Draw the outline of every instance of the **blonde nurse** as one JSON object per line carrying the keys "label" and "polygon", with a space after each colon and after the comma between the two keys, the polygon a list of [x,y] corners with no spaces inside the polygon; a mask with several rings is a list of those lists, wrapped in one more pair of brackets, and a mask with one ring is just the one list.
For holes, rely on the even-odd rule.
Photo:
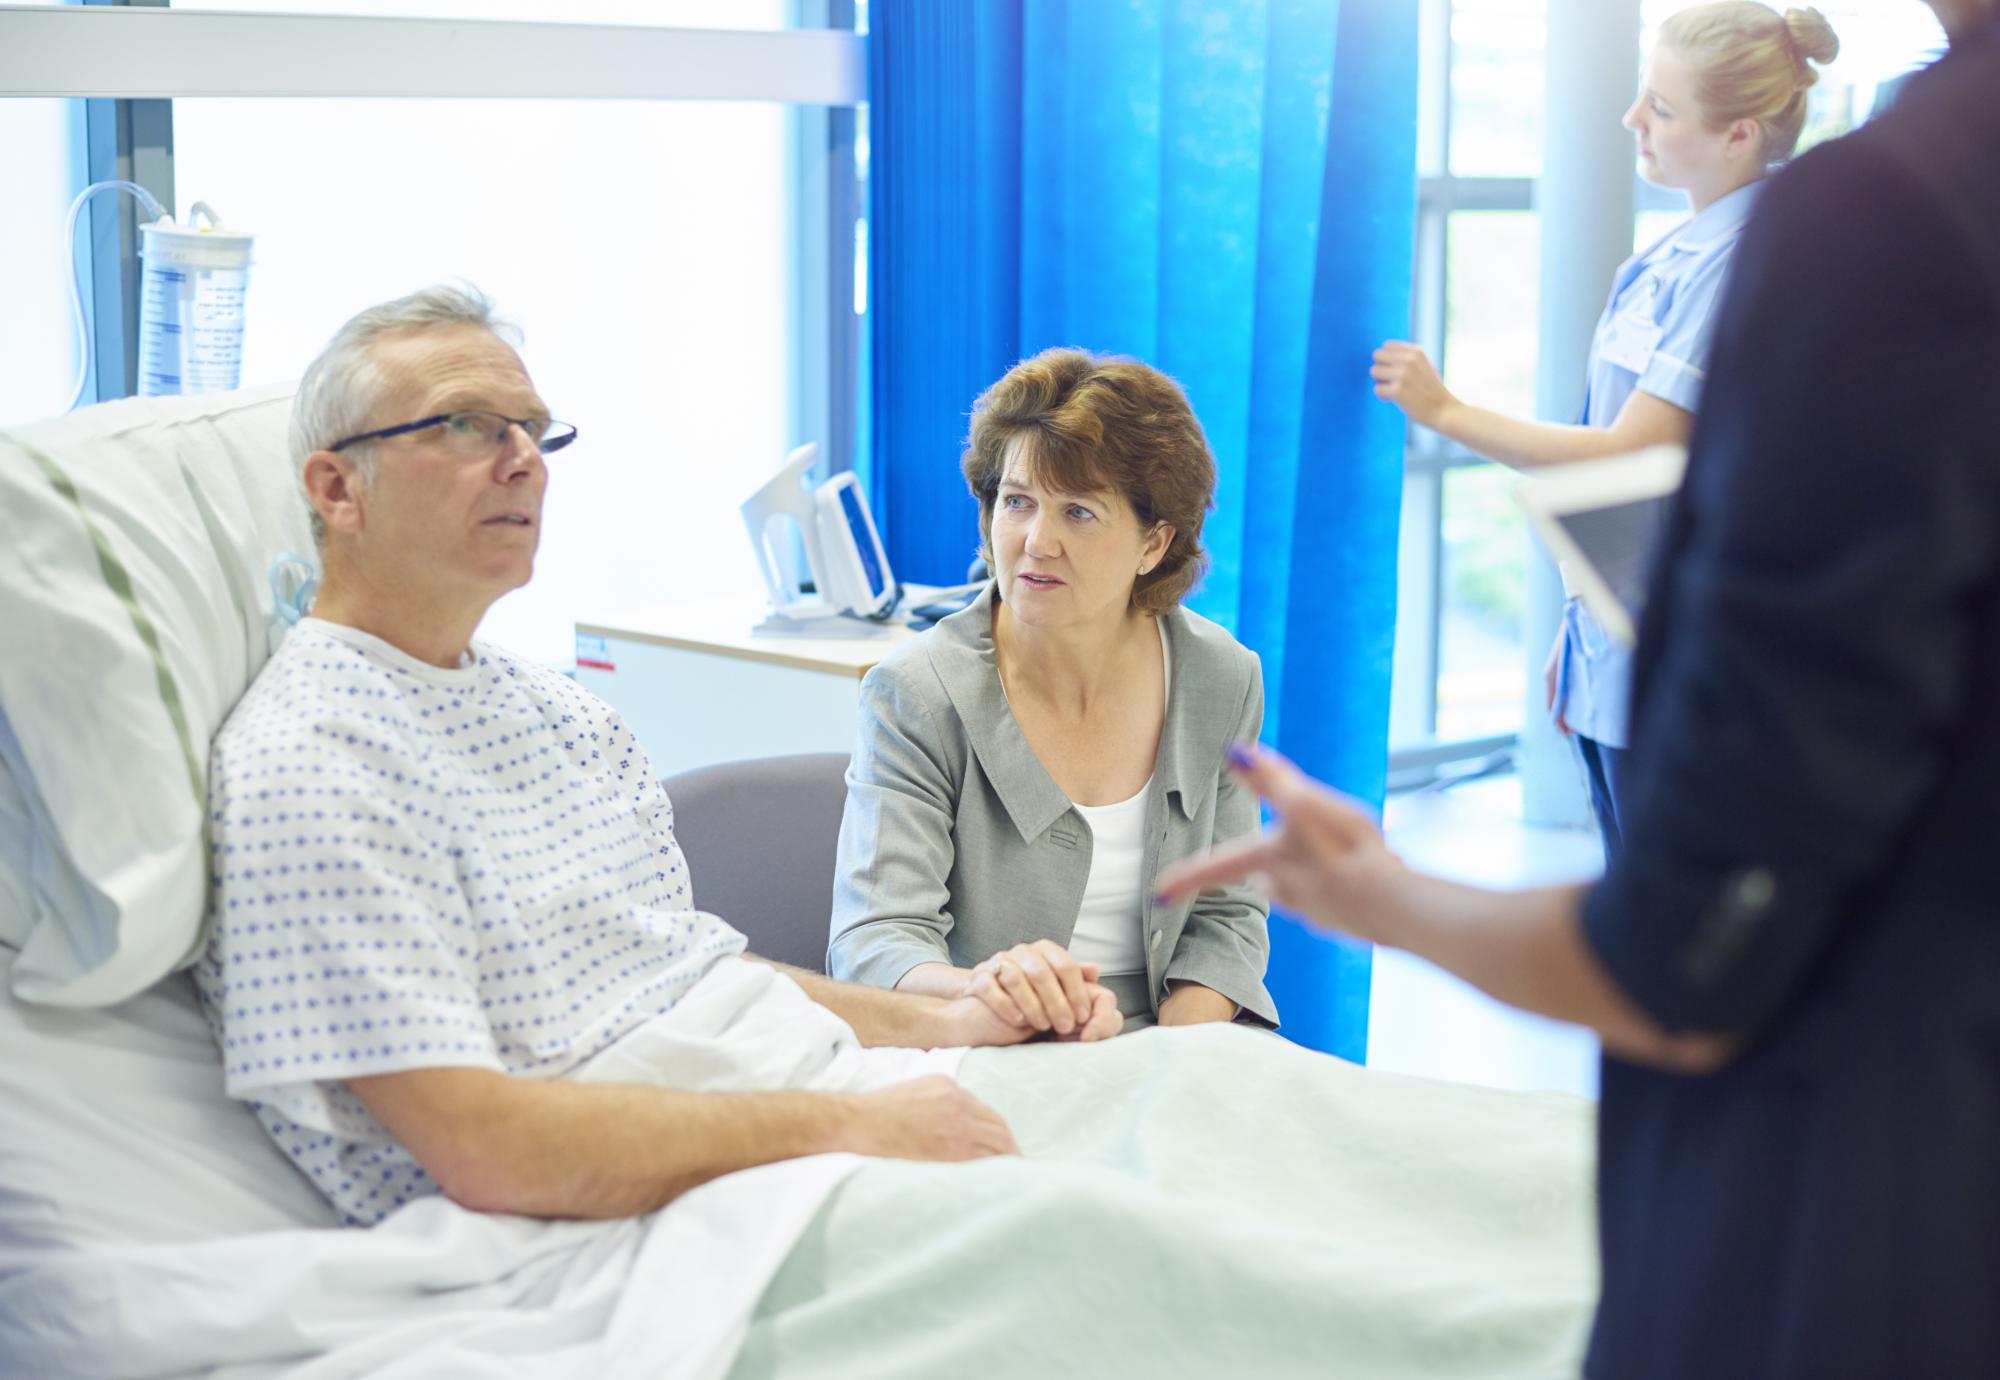
{"label": "blonde nurse", "polygon": [[[1838,51],[1838,39],[1819,10],[1794,8],[1782,15],[1755,0],[1725,0],[1681,10],[1666,21],[1644,64],[1641,90],[1622,120],[1635,136],[1641,175],[1655,185],[1685,193],[1691,219],[1620,267],[1591,349],[1582,422],[1574,427],[1516,418],[1470,405],[1449,392],[1423,350],[1405,342],[1386,342],[1375,354],[1371,372],[1377,396],[1396,404],[1414,421],[1493,461],[1524,468],[1616,454],[1659,443],[1686,443],[1701,394],[1712,319],[1736,244],[1767,169],[1791,155],[1804,123],[1806,92]],[[1621,850],[1620,802],[1631,673],[1630,657],[1572,597],[1546,671],[1548,705],[1558,727],[1575,738],[1584,762],[1609,861]]]}

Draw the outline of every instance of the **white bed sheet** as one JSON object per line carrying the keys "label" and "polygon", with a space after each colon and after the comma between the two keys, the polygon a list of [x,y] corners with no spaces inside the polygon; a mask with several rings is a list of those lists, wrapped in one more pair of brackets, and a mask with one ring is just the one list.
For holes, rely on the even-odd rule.
{"label": "white bed sheet", "polygon": [[139,1244],[173,1245],[216,1238],[333,1225],[335,1218],[322,1196],[276,1151],[246,1106],[224,1096],[218,1054],[187,976],[176,974],[119,1006],[95,1010],[33,1007],[14,999],[7,985],[15,955],[0,948],[0,1202],[0,1274],[17,1270],[55,1251]]}
{"label": "white bed sheet", "polygon": [[[850,1155],[799,1159],[719,1179],[644,1219],[607,1223],[556,1223],[469,1213],[438,1197],[410,1205],[371,1231],[334,1228],[331,1210],[272,1144],[247,1110],[222,1095],[220,1063],[189,986],[177,977],[114,1009],[86,1012],[29,1009],[8,995],[0,971],[0,1098],[0,1349],[9,1376],[167,1377],[189,1375],[335,1377],[714,1377],[726,1372],[762,1291],[829,1193],[862,1162]],[[585,1066],[580,1078],[750,1090],[795,1085],[855,1091],[956,1068],[963,1051],[858,1050],[844,1026],[771,969],[730,959],[678,1006]]]}

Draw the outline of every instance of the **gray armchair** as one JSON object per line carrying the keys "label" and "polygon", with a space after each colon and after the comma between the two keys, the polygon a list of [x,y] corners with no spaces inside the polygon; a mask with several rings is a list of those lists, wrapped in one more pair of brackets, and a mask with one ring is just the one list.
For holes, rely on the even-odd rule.
{"label": "gray armchair", "polygon": [[846,754],[824,752],[722,763],[677,774],[663,783],[674,808],[674,833],[689,863],[697,906],[724,919],[747,936],[751,953],[816,972],[824,972],[838,834],[845,802]]}

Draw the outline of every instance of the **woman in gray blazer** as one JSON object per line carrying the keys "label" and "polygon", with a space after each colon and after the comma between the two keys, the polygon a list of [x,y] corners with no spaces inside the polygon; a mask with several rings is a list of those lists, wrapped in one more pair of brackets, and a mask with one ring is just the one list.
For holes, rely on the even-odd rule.
{"label": "woman in gray blazer", "polygon": [[1268,954],[1267,905],[1248,886],[1230,886],[1168,906],[1153,899],[1153,878],[1168,864],[1259,827],[1258,806],[1223,769],[1226,747],[1258,736],[1263,706],[1259,659],[1217,625],[1179,606],[1207,563],[1198,538],[1216,481],[1212,454],[1183,394],[1169,378],[1138,362],[1055,349],[1016,366],[977,401],[963,464],[995,580],[976,602],[893,653],[865,677],[835,881],[828,972],[837,978],[941,996],[978,995],[1009,1022],[1064,1037],[1091,1036],[1092,985],[1111,991],[1127,1026],[1251,1018],[1275,1026],[1278,1016],[1263,983]]}

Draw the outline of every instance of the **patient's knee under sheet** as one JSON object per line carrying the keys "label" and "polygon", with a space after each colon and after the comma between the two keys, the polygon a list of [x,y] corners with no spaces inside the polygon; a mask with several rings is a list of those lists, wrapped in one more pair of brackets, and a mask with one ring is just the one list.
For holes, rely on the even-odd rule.
{"label": "patient's knee under sheet", "polygon": [[1564,1096],[1513,1094],[1371,1072],[1242,1028],[1169,1029],[1090,1047],[1044,1045],[969,1054],[960,1081],[1007,1116],[1025,1156],[960,1165],[872,1164],[845,1183],[806,1234],[764,1298],[734,1375],[743,1380],[774,1374],[883,1380],[941,1374],[975,1356],[1035,1359],[1107,1374],[1211,1373],[1218,1364],[1276,1376],[1543,1376],[1575,1373],[1595,1292],[1590,1103]]}

